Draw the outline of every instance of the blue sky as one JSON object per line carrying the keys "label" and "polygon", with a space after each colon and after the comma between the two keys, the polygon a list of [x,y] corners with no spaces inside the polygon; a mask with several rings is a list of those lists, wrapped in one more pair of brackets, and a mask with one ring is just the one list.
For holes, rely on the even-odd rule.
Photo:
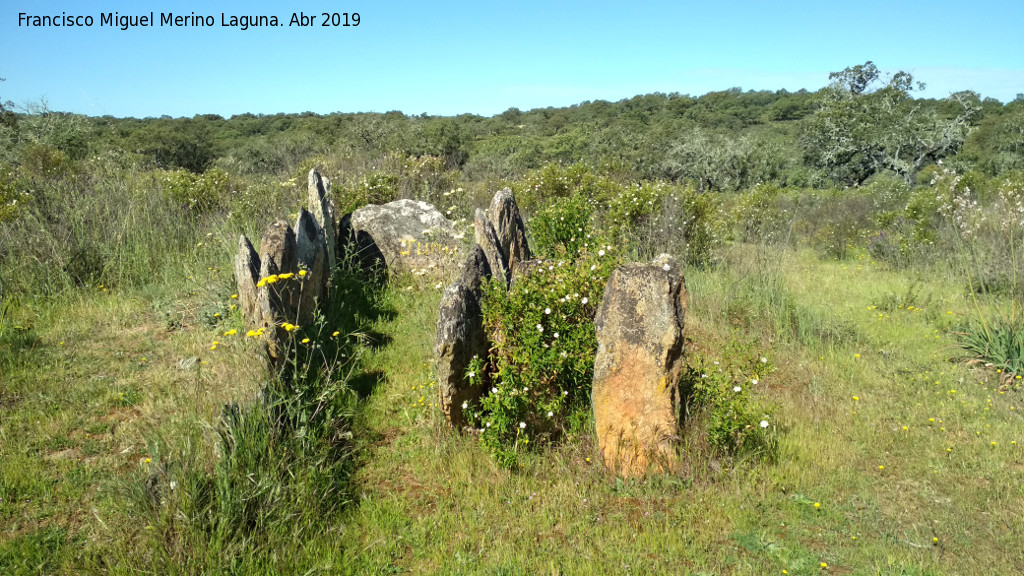
{"label": "blue sky", "polygon": [[[929,86],[924,95],[938,98],[966,88],[1007,102],[1024,91],[1024,2],[1009,0],[856,1],[744,2],[675,1],[506,2],[331,0],[316,2],[165,1],[75,0],[54,1],[0,0],[0,98],[18,103],[47,101],[50,109],[95,115],[136,116],[297,112],[402,111],[409,114],[497,114],[513,106],[524,110],[600,99],[613,101],[643,93],[674,92],[695,95],[726,88],[816,90],[828,82],[828,73],[870,60],[886,71],[906,70]],[[194,29],[153,27],[124,30],[100,26],[101,12],[136,15],[166,12],[215,16],[215,27]],[[288,27],[291,14],[300,10],[321,20],[321,12],[359,12],[360,26],[346,28]],[[19,13],[94,16],[91,28],[31,28],[18,25]],[[221,26],[221,15],[276,15],[282,27],[244,30]]]}

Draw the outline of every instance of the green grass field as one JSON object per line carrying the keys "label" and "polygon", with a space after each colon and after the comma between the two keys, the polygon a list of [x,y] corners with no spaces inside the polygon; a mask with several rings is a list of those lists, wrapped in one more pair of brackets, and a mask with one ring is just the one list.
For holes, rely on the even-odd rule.
{"label": "green grass field", "polygon": [[[734,244],[718,267],[689,271],[688,350],[712,358],[730,342],[745,342],[770,357],[777,370],[756,385],[755,396],[778,407],[772,421],[782,437],[776,461],[708,457],[697,436],[684,441],[684,473],[624,482],[603,472],[594,442],[586,436],[528,455],[513,472],[499,466],[474,438],[460,436],[444,425],[432,376],[432,349],[440,291],[399,277],[373,293],[375,314],[365,316],[352,385],[351,462],[343,471],[324,466],[343,490],[303,490],[324,479],[312,472],[271,476],[225,470],[217,423],[225,403],[256,398],[267,379],[256,344],[223,333],[242,326],[231,300],[226,251],[196,256],[193,268],[141,288],[83,288],[60,297],[11,304],[4,318],[0,365],[0,574],[167,573],[710,574],[1014,574],[1023,566],[1024,404],[1017,386],[1000,386],[999,374],[965,363],[952,333],[977,305],[956,277],[942,273],[897,271],[858,251],[844,260],[825,260],[809,250]],[[230,507],[249,498],[260,503],[252,518]]]}

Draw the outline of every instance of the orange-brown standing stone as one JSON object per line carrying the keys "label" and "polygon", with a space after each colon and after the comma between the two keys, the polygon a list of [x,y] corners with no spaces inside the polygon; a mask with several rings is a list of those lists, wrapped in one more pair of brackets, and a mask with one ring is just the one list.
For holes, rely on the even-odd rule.
{"label": "orange-brown standing stone", "polygon": [[678,381],[682,367],[685,285],[681,271],[671,258],[662,255],[651,264],[629,264],[618,267],[610,276],[595,322],[598,343],[592,399],[601,458],[606,468],[623,476],[638,476],[650,471],[673,471],[677,460],[676,445],[679,426],[679,398]]}

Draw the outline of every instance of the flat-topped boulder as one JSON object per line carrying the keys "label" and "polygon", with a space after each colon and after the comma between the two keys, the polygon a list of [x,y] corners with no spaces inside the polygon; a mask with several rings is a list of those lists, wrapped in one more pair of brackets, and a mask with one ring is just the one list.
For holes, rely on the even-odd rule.
{"label": "flat-topped boulder", "polygon": [[368,205],[353,211],[348,223],[361,251],[379,254],[389,271],[410,273],[431,278],[443,278],[460,264],[461,237],[454,224],[428,203],[403,198],[383,205]]}
{"label": "flat-topped boulder", "polygon": [[595,360],[592,402],[601,458],[608,470],[628,477],[642,475],[649,471],[672,471],[676,466],[680,403],[678,382],[683,366],[683,336],[686,302],[685,283],[680,269],[673,259],[663,255],[650,264],[626,264],[615,269],[609,278],[595,322],[598,347]]}

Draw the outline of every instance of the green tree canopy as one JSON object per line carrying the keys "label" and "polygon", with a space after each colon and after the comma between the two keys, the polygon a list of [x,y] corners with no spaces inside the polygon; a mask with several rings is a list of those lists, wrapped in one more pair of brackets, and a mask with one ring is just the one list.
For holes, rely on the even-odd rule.
{"label": "green tree canopy", "polygon": [[885,79],[873,62],[869,62],[830,74],[831,84],[820,91],[815,112],[807,120],[801,139],[806,162],[823,170],[838,183],[857,186],[873,174],[889,169],[911,182],[922,167],[953,153],[962,145],[971,127],[970,122],[980,108],[980,98],[974,92],[962,92],[951,95],[946,101],[955,104],[953,115],[941,114],[938,107],[912,97],[911,92],[925,87],[909,73],[900,71]]}

